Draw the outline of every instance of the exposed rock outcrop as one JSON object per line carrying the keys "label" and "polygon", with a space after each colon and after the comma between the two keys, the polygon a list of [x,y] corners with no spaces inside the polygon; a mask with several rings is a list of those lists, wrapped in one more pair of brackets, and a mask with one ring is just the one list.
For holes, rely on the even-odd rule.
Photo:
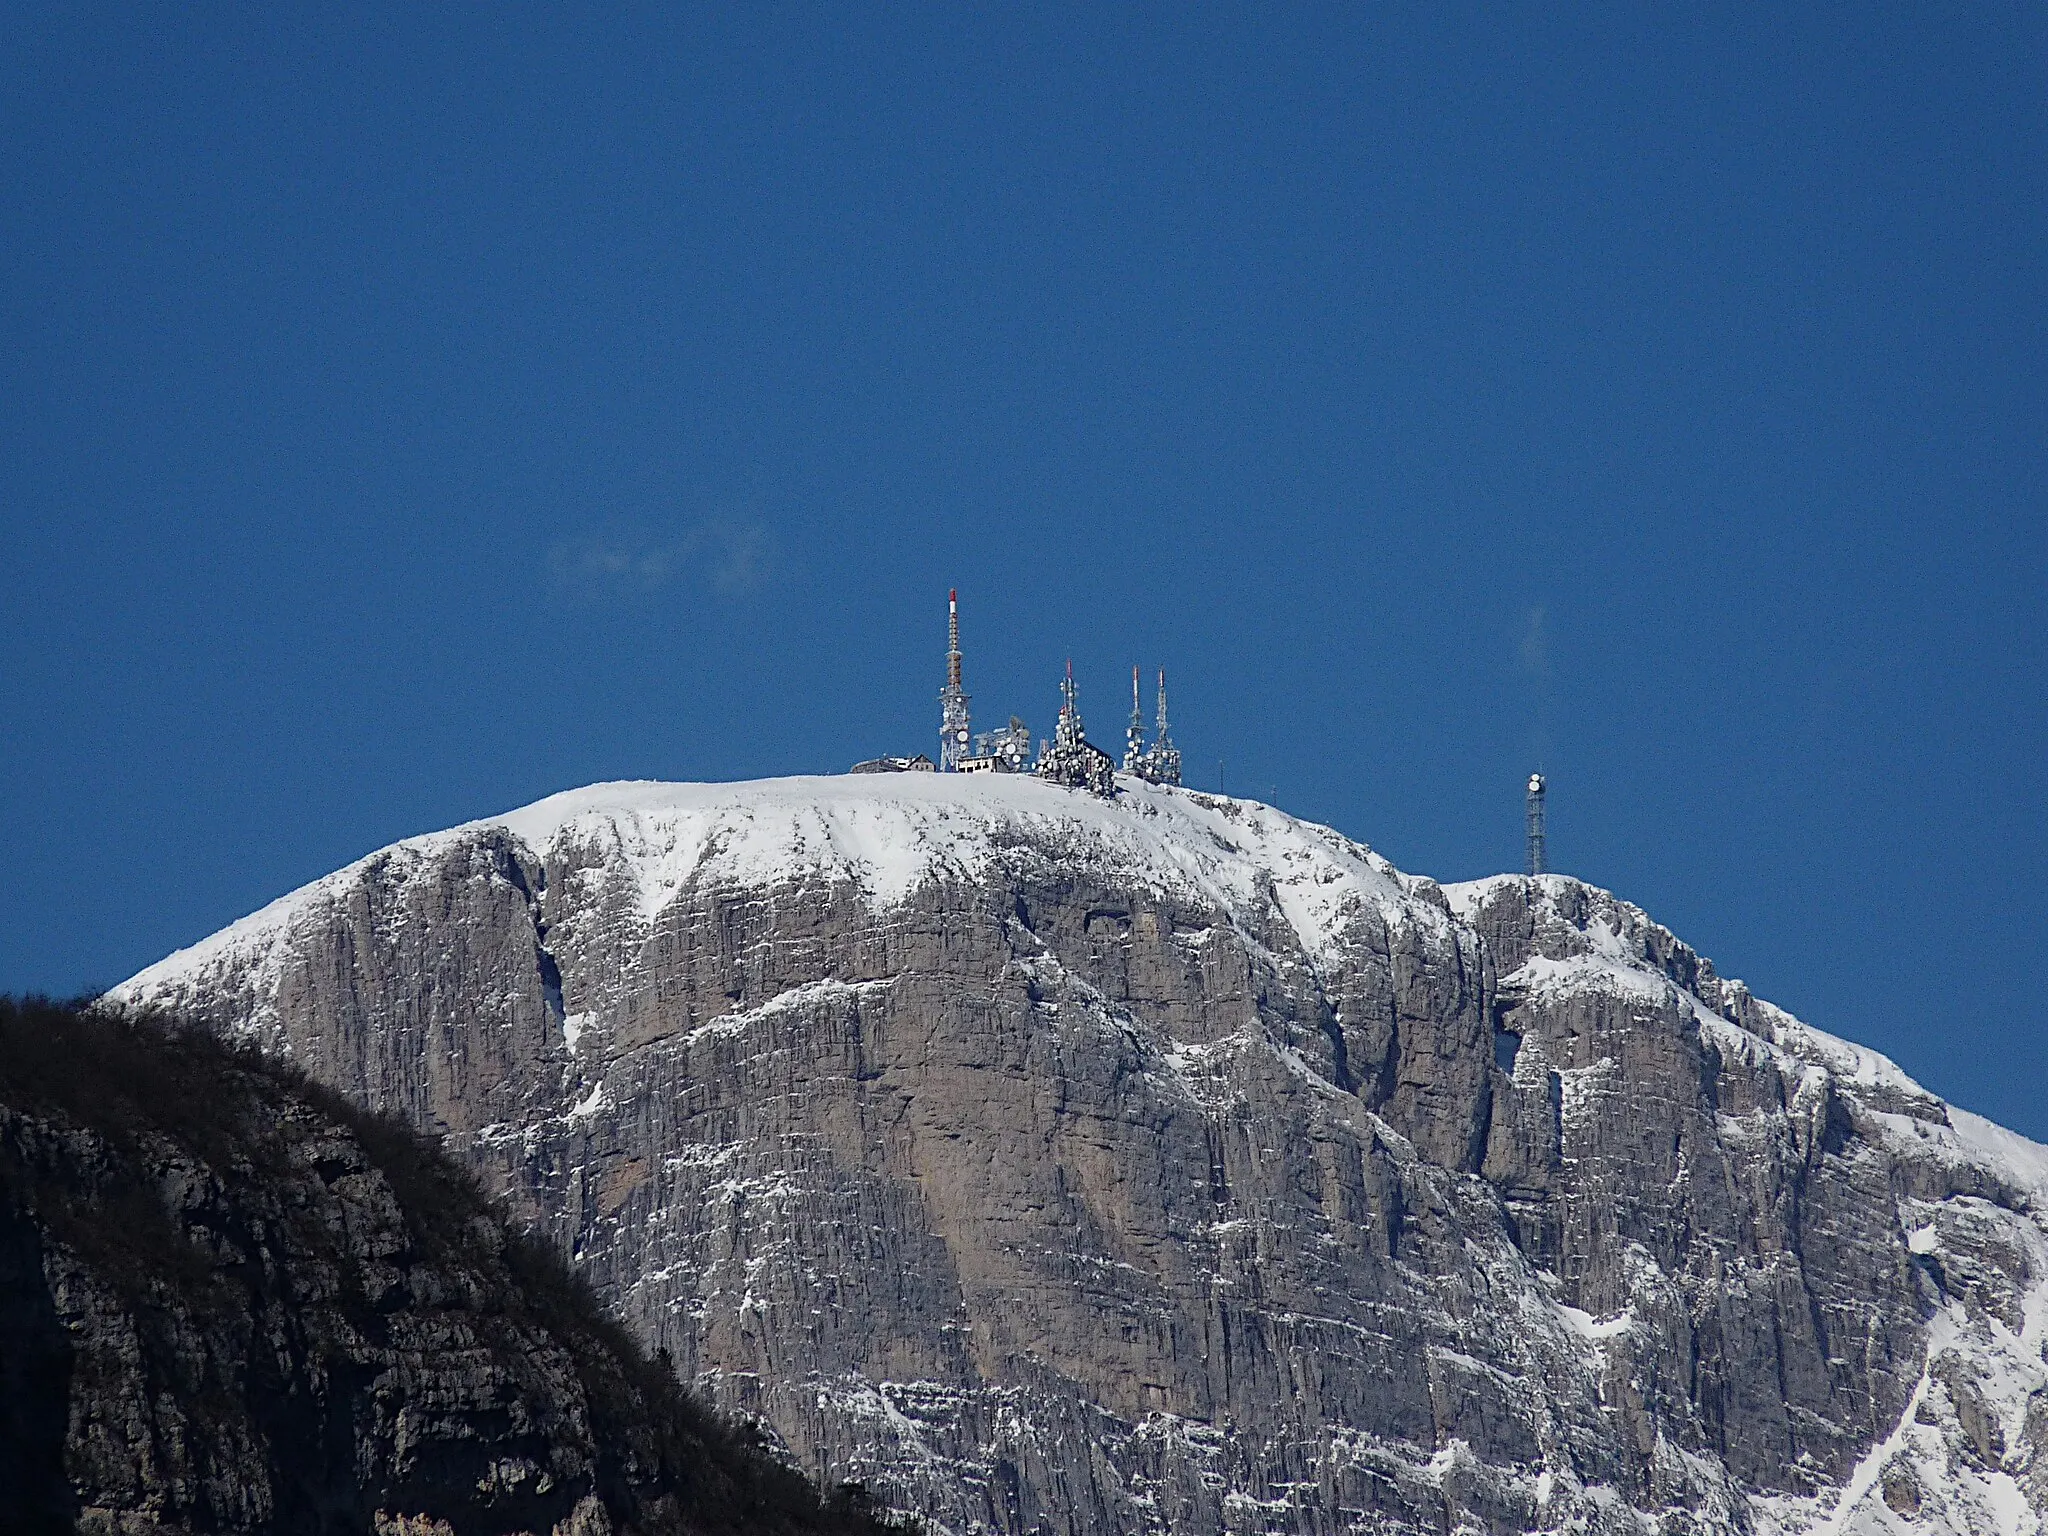
{"label": "exposed rock outcrop", "polygon": [[608,785],[380,852],[136,978],[123,998],[180,1005],[283,1054],[355,1098],[438,1130],[556,1241],[641,1334],[727,1407],[755,1415],[814,1473],[861,1479],[949,1531],[1802,1530],[1839,1518],[1855,1529],[2018,1531],[2042,1505],[2043,1152],[1931,1097],[1886,1062],[1762,1004],[1628,904],[1559,876],[1440,889],[1339,836],[1254,804],[1128,782],[1112,804],[1020,779],[910,776],[718,786]]}

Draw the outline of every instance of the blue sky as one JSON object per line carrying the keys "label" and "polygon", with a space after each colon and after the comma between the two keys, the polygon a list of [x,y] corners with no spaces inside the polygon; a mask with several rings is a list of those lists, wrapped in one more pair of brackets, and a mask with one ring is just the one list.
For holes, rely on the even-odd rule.
{"label": "blue sky", "polygon": [[2048,441],[2048,15],[2035,8],[1614,9],[692,8],[13,7],[0,34],[0,647],[1,989],[101,986],[379,844],[598,779],[830,772],[873,752],[932,748],[948,586],[960,587],[977,712],[1049,727],[1067,655],[1098,739],[1118,734],[1130,664],[1167,665],[1190,776],[1335,824],[1411,869],[1455,880],[1517,865],[1523,776],[1550,774],[1553,863],[1621,892],[1809,1022],[1875,1045],[1953,1098],[2048,1139],[2048,922],[2043,919]]}

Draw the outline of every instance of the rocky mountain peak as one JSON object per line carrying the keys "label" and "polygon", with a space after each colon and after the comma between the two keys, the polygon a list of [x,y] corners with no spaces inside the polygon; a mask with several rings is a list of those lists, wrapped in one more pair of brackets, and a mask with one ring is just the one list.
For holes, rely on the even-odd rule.
{"label": "rocky mountain peak", "polygon": [[378,852],[136,977],[122,999],[176,1004],[282,1052],[353,1096],[436,1129],[564,1248],[635,1329],[724,1405],[757,1416],[807,1470],[864,1480],[947,1531],[1617,1530],[2019,1530],[2041,1507],[2042,1151],[1941,1103],[1887,1061],[1760,1001],[1626,901],[1562,876],[1437,887],[1339,835],[1250,802],[1125,781],[1111,802],[1005,776],[898,775],[721,785],[602,785]]}

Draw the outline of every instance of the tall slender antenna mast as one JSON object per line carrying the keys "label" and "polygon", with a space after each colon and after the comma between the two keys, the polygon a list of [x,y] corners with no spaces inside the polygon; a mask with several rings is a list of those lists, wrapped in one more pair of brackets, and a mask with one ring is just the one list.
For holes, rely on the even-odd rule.
{"label": "tall slender antenna mast", "polygon": [[1527,843],[1527,874],[1538,877],[1546,872],[1546,842],[1545,809],[1546,781],[1540,773],[1531,774],[1527,787],[1526,831]]}
{"label": "tall slender antenna mast", "polygon": [[1132,673],[1133,699],[1132,709],[1127,730],[1127,748],[1123,763],[1126,772],[1139,773],[1145,766],[1145,753],[1143,741],[1143,724],[1140,700],[1140,668],[1134,664]]}
{"label": "tall slender antenna mast", "polygon": [[962,686],[962,656],[959,644],[959,626],[957,604],[957,589],[949,589],[949,638],[947,658],[948,664],[948,687],[958,691]]}
{"label": "tall slender antenna mast", "polygon": [[1147,755],[1150,766],[1149,776],[1154,783],[1177,785],[1181,783],[1182,763],[1181,753],[1173,744],[1168,724],[1166,674],[1162,666],[1158,674],[1157,720],[1155,740]]}
{"label": "tall slender antenna mast", "polygon": [[957,589],[949,591],[947,682],[940,696],[942,705],[940,772],[957,771],[960,761],[969,755],[971,721],[968,695],[964,692],[962,655],[960,650]]}

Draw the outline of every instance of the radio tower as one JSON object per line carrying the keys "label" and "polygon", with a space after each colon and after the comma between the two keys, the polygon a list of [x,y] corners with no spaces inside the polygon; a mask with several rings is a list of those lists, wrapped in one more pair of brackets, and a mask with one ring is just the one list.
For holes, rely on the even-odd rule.
{"label": "radio tower", "polygon": [[1527,839],[1527,873],[1532,876],[1540,876],[1546,872],[1546,850],[1545,805],[1546,781],[1540,773],[1531,774],[1527,787],[1526,831]]}
{"label": "radio tower", "polygon": [[1140,675],[1138,666],[1133,666],[1133,705],[1127,730],[1127,748],[1123,763],[1124,771],[1131,773],[1142,773],[1146,765],[1146,756],[1143,741],[1143,724],[1140,700]]}
{"label": "radio tower", "polygon": [[1153,762],[1153,782],[1177,785],[1181,782],[1182,761],[1180,751],[1172,744],[1168,724],[1166,677],[1162,666],[1158,675],[1157,714],[1156,738],[1150,754]]}
{"label": "radio tower", "polygon": [[1061,687],[1062,705],[1052,742],[1041,744],[1041,753],[1035,772],[1040,778],[1072,788],[1085,789],[1109,799],[1117,793],[1114,778],[1115,759],[1086,739],[1077,701],[1077,694],[1070,659]]}
{"label": "radio tower", "polygon": [[940,696],[942,711],[940,772],[956,772],[961,759],[969,755],[970,733],[970,699],[963,689],[956,588],[949,591],[949,640],[947,656],[947,682]]}
{"label": "radio tower", "polygon": [[1056,724],[1055,745],[1063,747],[1076,747],[1085,740],[1085,733],[1077,703],[1077,690],[1074,681],[1071,657],[1066,660],[1065,676],[1061,684],[1062,704]]}

